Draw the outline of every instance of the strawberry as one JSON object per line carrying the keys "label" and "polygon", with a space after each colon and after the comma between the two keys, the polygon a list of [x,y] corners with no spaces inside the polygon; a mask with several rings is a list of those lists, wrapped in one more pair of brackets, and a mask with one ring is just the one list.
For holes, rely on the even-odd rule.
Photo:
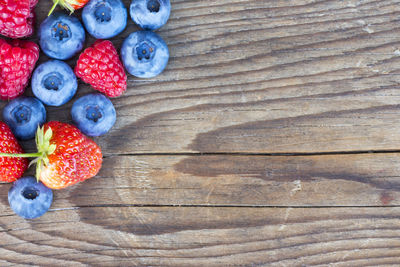
{"label": "strawberry", "polygon": [[116,50],[111,42],[107,40],[97,40],[92,46],[84,50],[80,55],[75,68],[75,74],[85,82],[90,84],[95,89],[105,94],[109,97],[116,97],[121,95],[126,90],[127,84],[127,77]]}
{"label": "strawberry", "polygon": [[39,0],[0,0],[0,34],[12,38],[19,38],[26,37],[32,35],[33,31],[33,26],[35,15],[34,8]]}
{"label": "strawberry", "polygon": [[14,40],[8,42],[0,38],[0,99],[10,100],[15,98],[23,93],[36,63],[39,57],[39,49],[38,45],[30,41]]}
{"label": "strawberry", "polygon": [[99,146],[80,132],[79,129],[72,125],[55,121],[51,121],[38,128],[36,135],[36,142],[38,153],[22,154],[0,154],[0,156],[23,157],[37,157],[31,163],[36,163],[36,178],[49,188],[54,189],[61,189],[75,184],[90,178],[96,175],[100,169],[102,164],[102,154]]}
{"label": "strawberry", "polygon": [[51,9],[48,14],[48,17],[52,13],[57,5],[59,5],[65,9],[69,10],[71,14],[76,10],[81,8],[90,0],[53,0],[53,4],[54,3]]}
{"label": "strawberry", "polygon": [[[21,147],[18,143],[15,137],[8,126],[3,122],[0,121],[0,181],[7,182],[13,182],[21,177],[28,167],[28,161],[26,158],[16,157],[20,155],[18,154],[25,153]],[[2,153],[11,154],[15,157],[8,157],[2,156]]]}
{"label": "strawberry", "polygon": [[90,178],[96,175],[100,169],[102,164],[102,154],[99,146],[94,142],[81,133],[79,129],[72,125],[54,121],[45,124],[42,128],[38,129],[36,140],[38,151],[41,154],[37,160],[37,178],[48,187],[54,189],[60,189],[72,185]]}

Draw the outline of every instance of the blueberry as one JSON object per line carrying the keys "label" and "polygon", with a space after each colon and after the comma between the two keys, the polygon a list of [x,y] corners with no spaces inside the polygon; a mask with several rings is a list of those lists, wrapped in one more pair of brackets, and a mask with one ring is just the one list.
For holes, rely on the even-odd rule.
{"label": "blueberry", "polygon": [[75,17],[58,12],[56,12],[45,19],[41,24],[39,30],[40,45],[44,53],[48,56],[52,58],[63,60],[69,59],[78,52],[82,50],[85,39],[85,32],[83,27],[79,20]]}
{"label": "blueberry", "polygon": [[9,126],[16,137],[23,140],[27,140],[34,137],[38,126],[43,124],[46,120],[46,111],[41,101],[33,97],[29,97],[21,96],[11,101],[4,107],[3,112],[3,118],[6,123]]}
{"label": "blueberry", "polygon": [[76,93],[78,84],[77,79],[74,73],[70,67],[65,62],[57,60],[50,60],[38,66],[35,70],[32,76],[32,80],[31,85],[34,95],[47,105],[52,106],[59,106],[64,104],[70,100]]}
{"label": "blueberry", "polygon": [[50,207],[53,199],[53,195],[52,190],[43,185],[41,182],[37,182],[36,178],[31,176],[27,177],[23,177],[14,182],[8,193],[8,199],[11,209],[18,215],[26,219],[33,219],[42,216]]}
{"label": "blueberry", "polygon": [[170,0],[132,0],[130,7],[130,15],[133,21],[142,28],[146,30],[154,30],[159,28],[164,25],[167,21],[170,15],[171,7]]}
{"label": "blueberry", "polygon": [[108,98],[101,94],[97,93],[93,93],[84,96],[75,101],[73,105],[71,110],[72,120],[83,133],[90,136],[98,136],[102,135],[106,133],[111,129],[114,124],[116,120],[116,112],[114,107],[112,103]]}
{"label": "blueberry", "polygon": [[121,55],[123,63],[128,72],[136,77],[145,78],[150,78],[156,76],[162,72],[166,66],[169,58],[169,51],[167,46],[163,39],[158,35],[150,31],[138,31],[130,34],[124,41],[121,50]]}
{"label": "blueberry", "polygon": [[125,28],[127,23],[127,11],[124,5],[121,0],[91,0],[83,9],[82,15],[82,19],[86,29],[92,36],[98,39],[107,39],[115,36],[122,32]]}

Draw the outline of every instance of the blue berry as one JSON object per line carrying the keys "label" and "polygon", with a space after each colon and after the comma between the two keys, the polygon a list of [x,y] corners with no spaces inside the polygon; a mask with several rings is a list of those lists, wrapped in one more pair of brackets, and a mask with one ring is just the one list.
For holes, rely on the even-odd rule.
{"label": "blue berry", "polygon": [[133,21],[142,28],[146,30],[154,30],[159,28],[165,24],[170,16],[171,8],[170,0],[132,0],[130,7],[130,15]]}
{"label": "blue berry", "polygon": [[83,27],[78,18],[58,12],[56,12],[45,19],[41,24],[39,30],[39,41],[42,51],[48,56],[52,58],[63,60],[69,59],[82,49],[85,41],[85,32]]}
{"label": "blue berry", "polygon": [[9,126],[16,137],[23,140],[27,140],[33,138],[39,125],[41,126],[46,120],[46,111],[41,101],[33,97],[29,97],[21,96],[11,101],[4,107],[3,112],[3,118],[7,125]]}
{"label": "blue berry", "polygon": [[114,124],[116,120],[116,112],[114,107],[112,103],[108,98],[101,94],[97,93],[93,93],[84,96],[75,101],[73,105],[71,110],[72,120],[83,133],[90,136],[98,136],[102,135],[106,133],[111,129]]}
{"label": "blue berry", "polygon": [[8,199],[11,209],[18,215],[26,219],[33,219],[42,216],[50,207],[53,199],[53,195],[52,190],[43,185],[41,182],[37,182],[36,178],[29,176],[21,178],[14,182],[8,193]]}
{"label": "blue berry", "polygon": [[86,29],[92,36],[98,39],[107,39],[115,36],[122,32],[125,28],[127,23],[127,11],[124,5],[121,0],[91,0],[83,9],[82,15],[82,19]]}
{"label": "blue berry", "polygon": [[35,70],[32,76],[32,80],[31,85],[34,95],[47,105],[52,106],[60,106],[64,104],[70,100],[75,94],[77,90],[78,85],[76,76],[70,67],[65,62],[57,60],[50,60],[38,66]]}
{"label": "blue berry", "polygon": [[126,70],[131,74],[137,77],[144,78],[149,78],[154,77],[161,73],[167,65],[169,58],[169,51],[167,46],[163,39],[158,35],[150,31],[138,31],[130,34],[124,41],[121,50],[121,57]]}

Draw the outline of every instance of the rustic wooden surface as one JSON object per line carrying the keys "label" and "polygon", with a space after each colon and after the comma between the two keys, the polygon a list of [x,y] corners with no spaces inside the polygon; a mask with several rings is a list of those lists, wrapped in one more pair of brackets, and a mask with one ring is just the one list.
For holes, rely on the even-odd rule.
{"label": "rustic wooden surface", "polygon": [[[118,112],[118,122],[108,135],[94,139],[103,147],[104,165],[98,176],[77,186],[56,192],[52,209],[41,218],[27,221],[14,215],[7,203],[8,184],[0,184],[0,266],[88,266],[400,266],[400,258],[400,0],[218,0],[172,0],[172,13],[168,24],[158,31],[170,47],[171,59],[165,72],[156,78],[145,80],[129,76],[129,89],[123,97],[112,100]],[[48,119],[71,122],[69,111],[72,101],[61,108],[48,107]],[[138,28],[129,20],[127,29],[112,41],[119,49],[124,38]],[[41,0],[37,8],[38,22],[44,20],[51,1]],[[93,90],[81,82],[76,98]],[[33,149],[33,142],[23,142],[28,152]],[[76,57],[67,62],[74,67]],[[88,38],[87,45],[93,44],[93,38]],[[47,61],[43,54],[39,62]]]}

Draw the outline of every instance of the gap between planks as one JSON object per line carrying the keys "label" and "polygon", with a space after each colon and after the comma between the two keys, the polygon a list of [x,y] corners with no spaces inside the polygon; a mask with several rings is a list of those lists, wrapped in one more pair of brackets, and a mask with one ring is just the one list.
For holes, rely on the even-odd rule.
{"label": "gap between planks", "polygon": [[270,153],[236,152],[165,152],[161,153],[157,152],[139,153],[124,153],[106,154],[102,156],[105,158],[123,156],[219,156],[217,155],[226,156],[280,156],[313,156],[336,155],[347,155],[370,154],[393,154],[400,153],[400,149],[395,149],[391,150],[367,150],[345,151],[321,152],[300,152],[278,153]]}
{"label": "gap between planks", "polygon": [[[50,209],[49,211],[72,210],[87,208],[131,208],[129,207],[148,208],[275,208],[280,209],[284,208],[299,209],[311,208],[311,209],[342,208],[400,208],[400,205],[322,205],[318,206],[300,205],[297,206],[293,205],[219,205],[215,204],[211,205],[193,204],[173,205],[175,204],[162,204],[158,205],[154,204],[108,204],[104,205],[84,205],[65,208],[60,208]],[[8,216],[7,214],[2,216]]]}

